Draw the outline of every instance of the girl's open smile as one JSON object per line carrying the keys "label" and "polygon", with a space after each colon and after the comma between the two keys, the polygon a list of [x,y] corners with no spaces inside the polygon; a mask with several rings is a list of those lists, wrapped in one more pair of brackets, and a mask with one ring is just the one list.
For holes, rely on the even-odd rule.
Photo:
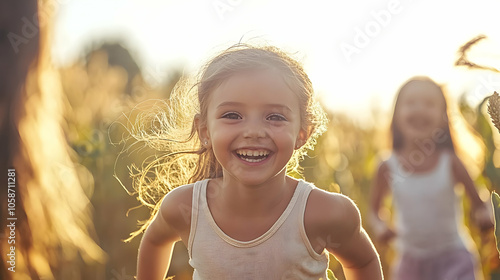
{"label": "girl's open smile", "polygon": [[407,124],[412,128],[418,130],[428,130],[429,128],[433,128],[433,122],[428,117],[419,115],[415,115],[408,117],[407,122]]}
{"label": "girl's open smile", "polygon": [[235,155],[243,161],[244,163],[252,165],[259,165],[264,163],[272,156],[272,152],[270,150],[257,148],[241,148],[243,149],[238,149],[235,151]]}

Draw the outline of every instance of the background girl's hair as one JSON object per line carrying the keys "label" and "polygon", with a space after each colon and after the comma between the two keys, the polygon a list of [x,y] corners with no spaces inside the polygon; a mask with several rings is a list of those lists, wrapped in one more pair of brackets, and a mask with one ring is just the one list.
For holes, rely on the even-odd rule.
{"label": "background girl's hair", "polygon": [[151,217],[124,242],[128,242],[145,230],[158,211],[162,199],[169,191],[178,186],[208,178],[222,177],[222,168],[216,159],[212,150],[200,144],[197,127],[205,125],[207,110],[211,92],[236,72],[265,69],[274,69],[281,73],[285,82],[296,95],[300,103],[301,126],[308,134],[308,140],[300,149],[295,150],[287,165],[287,174],[297,177],[302,175],[299,163],[309,149],[313,149],[317,138],[326,130],[327,116],[314,96],[312,84],[302,67],[298,62],[277,48],[269,46],[259,47],[239,43],[227,49],[208,62],[201,70],[194,82],[184,77],[174,88],[168,101],[159,101],[145,112],[139,113],[134,123],[127,129],[138,144],[141,142],[163,154],[155,157],[148,163],[143,163],[142,168],[131,165],[134,192],[128,194],[136,195],[139,201],[151,209]]}
{"label": "background girl's hair", "polygon": [[448,107],[445,95],[443,88],[434,81],[428,77],[422,76],[417,76],[410,79],[402,85],[397,94],[397,95],[394,107],[392,120],[391,124],[392,142],[392,147],[395,151],[399,150],[403,147],[404,141],[403,135],[400,130],[396,124],[396,111],[399,101],[404,90],[407,86],[413,83],[418,82],[424,82],[429,83],[435,86],[439,89],[440,95],[443,99],[444,106],[443,111],[444,113],[443,117],[445,120],[446,125],[443,127],[445,135],[445,140],[441,143],[436,143],[436,147],[441,148],[447,148],[454,152],[455,152],[455,145],[453,139],[452,133],[450,129],[448,114]]}

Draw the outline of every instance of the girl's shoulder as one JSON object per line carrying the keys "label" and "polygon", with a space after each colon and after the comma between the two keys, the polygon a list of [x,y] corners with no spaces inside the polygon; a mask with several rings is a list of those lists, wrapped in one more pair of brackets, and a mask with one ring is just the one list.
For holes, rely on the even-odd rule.
{"label": "girl's shoulder", "polygon": [[348,236],[360,227],[361,219],[358,207],[355,204],[350,198],[342,194],[329,192],[315,187],[310,193],[306,207],[305,218],[306,227],[310,228],[312,232],[325,233],[335,239],[340,240]]}
{"label": "girl's shoulder", "polygon": [[354,202],[348,196],[338,193],[329,192],[319,188],[314,188],[311,192],[309,196],[307,207],[312,209],[311,210],[321,211],[324,215],[325,212],[330,213],[337,215],[341,215],[351,212],[353,212],[349,214],[353,214],[357,215],[358,209]]}
{"label": "girl's shoulder", "polygon": [[395,156],[393,153],[391,156],[380,160],[374,177],[375,181],[380,181],[380,182],[385,184],[390,176],[391,170],[393,170],[395,164],[394,160]]}
{"label": "girl's shoulder", "polygon": [[378,161],[379,163],[377,168],[378,172],[386,172],[390,170],[391,165],[393,165],[397,159],[397,156],[395,151],[383,151],[376,157],[378,157]]}
{"label": "girl's shoulder", "polygon": [[449,155],[450,163],[453,174],[456,180],[460,181],[461,182],[465,181],[469,179],[469,175],[467,170],[463,162],[455,152],[451,151],[446,151]]}
{"label": "girl's shoulder", "polygon": [[192,198],[193,194],[194,184],[187,184],[175,188],[165,195],[163,199],[159,210],[169,225],[170,225],[179,230],[182,230],[190,227],[190,221],[192,205]]}

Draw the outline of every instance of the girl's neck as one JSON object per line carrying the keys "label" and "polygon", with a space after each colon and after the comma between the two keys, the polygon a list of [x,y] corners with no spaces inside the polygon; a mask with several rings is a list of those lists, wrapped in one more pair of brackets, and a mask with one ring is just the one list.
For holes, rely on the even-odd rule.
{"label": "girl's neck", "polygon": [[401,148],[397,152],[403,155],[408,155],[411,153],[422,150],[414,141],[405,141]]}
{"label": "girl's neck", "polygon": [[406,143],[399,149],[394,151],[404,168],[408,172],[427,172],[434,169],[437,165],[441,154],[444,148],[440,147],[434,142],[423,142],[413,141],[413,143]]}
{"label": "girl's neck", "polygon": [[414,139],[410,141],[406,140],[404,141],[402,147],[396,151],[399,152],[397,153],[404,155],[408,155],[416,152],[418,153],[422,153],[428,156],[433,153],[438,152],[439,153],[442,148],[442,147],[438,145],[439,144],[429,138],[424,138],[426,139]]}
{"label": "girl's neck", "polygon": [[223,176],[222,178],[215,180],[211,195],[218,198],[212,200],[221,207],[239,217],[260,217],[265,216],[275,207],[282,204],[282,201],[290,197],[295,189],[290,186],[295,186],[297,181],[285,175],[286,169],[283,172],[261,184],[257,185],[246,185],[237,179],[231,176]]}

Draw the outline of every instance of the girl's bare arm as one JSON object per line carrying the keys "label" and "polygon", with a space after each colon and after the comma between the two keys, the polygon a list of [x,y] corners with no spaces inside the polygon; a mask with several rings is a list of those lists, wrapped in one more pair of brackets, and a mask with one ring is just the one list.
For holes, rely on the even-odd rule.
{"label": "girl's bare arm", "polygon": [[137,280],[161,280],[165,279],[169,267],[174,245],[180,238],[175,227],[175,216],[177,212],[175,190],[164,198],[157,214],[145,232],[141,241],[139,249],[137,267]]}
{"label": "girl's bare arm", "polygon": [[372,226],[374,232],[377,239],[383,243],[385,243],[394,237],[395,233],[387,226],[387,222],[380,217],[379,213],[382,206],[382,202],[384,198],[389,192],[389,180],[390,172],[389,167],[386,162],[380,164],[371,186],[370,209],[369,220]]}
{"label": "girl's bare arm", "polygon": [[361,217],[358,209],[350,199],[342,195],[332,193],[328,204],[323,206],[328,210],[325,212],[328,220],[325,237],[326,243],[326,249],[334,255],[342,265],[347,280],[378,280],[383,279],[382,270],[378,254],[369,237],[361,225]]}
{"label": "girl's bare arm", "polygon": [[485,203],[480,197],[478,193],[475,185],[473,181],[462,162],[456,155],[452,155],[452,164],[453,174],[457,182],[462,183],[464,187],[465,191],[471,202],[472,209],[474,214],[473,217],[476,223],[480,228],[484,230],[492,228],[493,226],[492,214],[488,208]]}

